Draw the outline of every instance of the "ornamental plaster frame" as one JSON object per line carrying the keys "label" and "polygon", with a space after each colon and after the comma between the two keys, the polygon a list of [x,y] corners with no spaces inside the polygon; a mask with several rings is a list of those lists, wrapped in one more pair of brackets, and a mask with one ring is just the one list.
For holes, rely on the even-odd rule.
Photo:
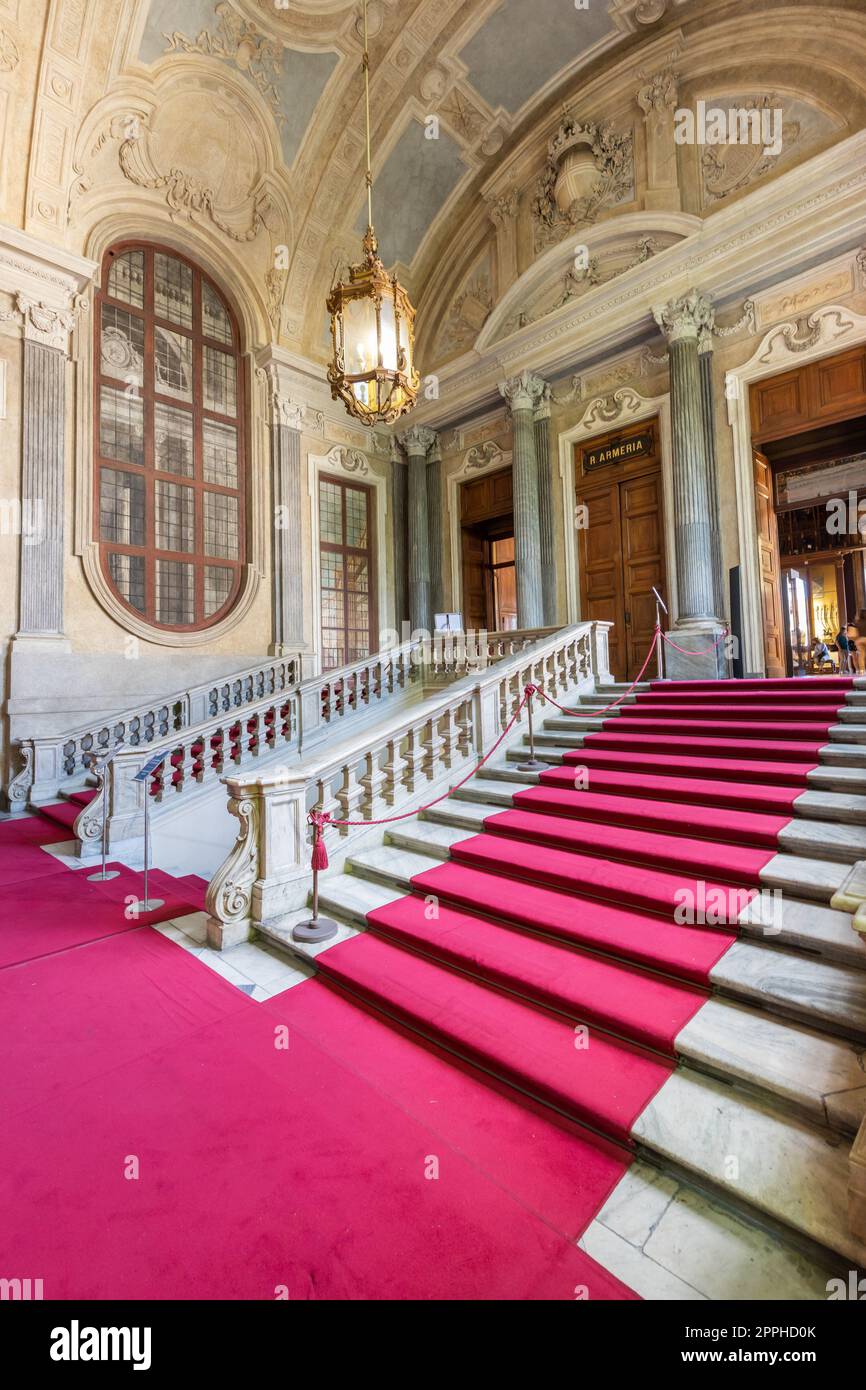
{"label": "ornamental plaster frame", "polygon": [[[754,383],[866,342],[866,317],[840,304],[829,304],[813,310],[805,316],[811,337],[803,344],[798,323],[792,319],[775,324],[763,336],[749,359],[740,366],[727,371],[725,377],[728,422],[732,431],[741,583],[743,665],[746,675],[766,675],[763,633],[763,610],[761,602],[759,540],[754,496],[753,451],[748,388]],[[785,290],[782,283],[776,290]]]}
{"label": "ornamental plaster frame", "polygon": [[670,394],[646,398],[631,386],[622,386],[608,396],[598,396],[588,401],[578,424],[558,434],[559,469],[562,489],[567,624],[573,624],[581,620],[579,555],[574,517],[576,498],[576,474],[574,448],[575,443],[584,444],[613,430],[655,417],[659,420],[659,442],[664,513],[664,535],[667,599],[670,625],[674,625],[678,616],[676,550],[675,546],[673,470]]}
{"label": "ornamental plaster frame", "polygon": [[[357,481],[372,489],[375,510],[376,596],[380,641],[382,632],[394,625],[394,604],[390,596],[392,585],[388,559],[391,549],[389,531],[388,478],[370,468],[370,457],[360,450],[341,445],[332,445],[326,453],[309,452],[307,458],[310,538],[309,555],[309,573],[311,589],[314,674],[321,674],[322,648],[322,622],[320,554],[319,479],[323,476],[342,482]],[[364,456],[367,465],[366,472],[360,467],[346,467],[342,459]]]}
{"label": "ornamental plaster frame", "polygon": [[[122,630],[153,646],[189,649],[215,643],[236,629],[246,618],[259,595],[269,564],[267,523],[271,497],[270,406],[267,389],[256,372],[255,345],[261,334],[269,332],[266,312],[253,285],[246,282],[244,271],[217,241],[198,224],[178,223],[156,214],[152,203],[143,195],[128,201],[124,212],[98,219],[86,239],[87,254],[96,266],[93,284],[81,298],[71,353],[75,377],[73,554],[79,557],[89,587],[100,606]],[[227,296],[241,328],[244,345],[241,360],[247,383],[247,561],[235,606],[219,622],[195,632],[172,632],[151,625],[120,603],[103,573],[96,534],[93,495],[93,376],[94,294],[105,251],[114,243],[131,237],[173,248],[207,270]]]}

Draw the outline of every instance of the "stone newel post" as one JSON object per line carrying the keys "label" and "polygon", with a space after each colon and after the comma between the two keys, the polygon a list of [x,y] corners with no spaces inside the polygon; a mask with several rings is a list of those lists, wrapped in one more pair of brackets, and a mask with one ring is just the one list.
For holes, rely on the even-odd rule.
{"label": "stone newel post", "polygon": [[499,390],[511,407],[513,422],[513,481],[515,549],[518,626],[522,629],[544,626],[542,582],[538,471],[533,414],[543,399],[545,383],[527,370],[519,375],[500,384]]}
{"label": "stone newel post", "polygon": [[677,619],[672,637],[678,644],[696,655],[685,655],[668,646],[665,651],[666,673],[673,679],[710,678],[727,673],[723,645],[708,651],[723,629],[716,613],[716,580],[714,573],[712,504],[711,499],[712,475],[698,352],[699,335],[712,324],[713,312],[709,299],[694,289],[653,312],[669,343],[670,359],[673,471],[674,530],[677,572]]}

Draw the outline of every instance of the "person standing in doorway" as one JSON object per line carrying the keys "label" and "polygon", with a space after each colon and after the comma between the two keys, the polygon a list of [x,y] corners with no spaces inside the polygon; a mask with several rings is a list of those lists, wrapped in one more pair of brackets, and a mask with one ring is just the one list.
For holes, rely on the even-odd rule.
{"label": "person standing in doorway", "polygon": [[857,648],[855,642],[856,630],[853,625],[849,625],[845,628],[840,629],[836,636],[836,644],[840,659],[840,674],[857,674]]}

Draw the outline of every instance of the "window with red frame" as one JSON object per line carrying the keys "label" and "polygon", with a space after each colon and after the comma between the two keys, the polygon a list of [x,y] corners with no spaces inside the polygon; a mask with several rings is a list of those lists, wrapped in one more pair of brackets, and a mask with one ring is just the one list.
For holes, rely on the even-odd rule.
{"label": "window with red frame", "polygon": [[94,395],[96,529],[103,569],[112,590],[126,607],[155,627],[189,632],[208,627],[227,615],[239,591],[245,559],[245,423],[243,366],[238,325],[221,291],[198,266],[171,249],[147,243],[125,242],[106,252],[96,304]]}

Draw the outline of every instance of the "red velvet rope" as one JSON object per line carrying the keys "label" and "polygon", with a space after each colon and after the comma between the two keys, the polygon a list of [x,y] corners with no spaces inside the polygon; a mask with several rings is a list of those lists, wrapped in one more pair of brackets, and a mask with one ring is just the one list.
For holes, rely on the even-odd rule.
{"label": "red velvet rope", "polygon": [[[329,812],[310,811],[307,819],[314,832],[311,866],[316,871],[329,866],[323,836],[324,828],[328,825],[359,828],[390,824],[415,817],[421,812],[431,809],[450,797],[471,779],[490,758],[513,728],[522,710],[535,694],[569,716],[587,714],[586,710],[575,710],[562,706],[538,686],[527,684],[524,688],[523,697],[513,716],[497,740],[475,766],[459,781],[433,800],[406,812],[379,819],[361,820],[333,819]],[[599,710],[592,709],[593,716],[603,714],[621,704],[640,682],[660,639],[668,640],[657,623],[648,652],[640,671],[628,689],[612,703]],[[715,649],[727,634],[727,629],[710,650]],[[707,654],[687,652],[687,656]]]}

